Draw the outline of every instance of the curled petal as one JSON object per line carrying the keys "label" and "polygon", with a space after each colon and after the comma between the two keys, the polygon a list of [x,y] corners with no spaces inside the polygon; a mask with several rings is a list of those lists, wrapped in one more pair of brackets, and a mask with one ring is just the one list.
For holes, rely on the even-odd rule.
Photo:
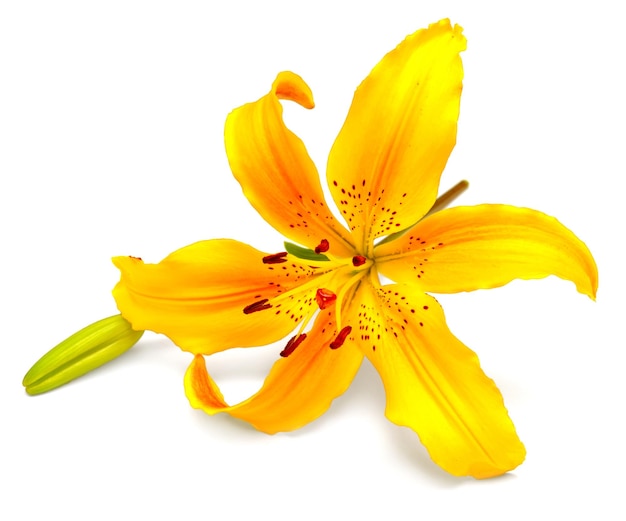
{"label": "curled petal", "polygon": [[456,207],[436,213],[420,222],[404,235],[395,240],[376,248],[377,265],[384,275],[396,281],[416,284],[424,291],[439,293],[451,293],[502,286],[514,279],[535,279],[553,275],[574,282],[579,292],[595,298],[598,282],[598,274],[595,262],[587,246],[556,219],[534,210],[503,205],[481,205],[472,207]]}
{"label": "curled petal", "polygon": [[492,477],[512,470],[524,460],[525,451],[505,408],[502,397],[494,382],[482,372],[477,356],[464,345],[449,331],[441,308],[435,299],[408,286],[394,285],[376,288],[368,284],[360,287],[356,297],[359,301],[358,310],[360,334],[355,337],[358,344],[380,374],[385,388],[387,400],[386,415],[394,423],[411,428],[416,432],[436,463],[453,475],[468,475],[478,478]]}
{"label": "curled petal", "polygon": [[157,264],[145,264],[142,260],[131,257],[117,257],[112,260],[121,272],[121,278],[113,292],[120,312],[138,330],[150,330],[167,335],[182,349],[196,353],[208,354],[233,347],[257,346],[273,342],[287,335],[306,314],[316,309],[315,290],[301,286],[317,276],[313,269],[294,258],[278,264],[264,263],[262,259],[272,257],[245,244],[231,240],[211,240],[196,243],[176,251]]}
{"label": "curled petal", "polygon": [[440,177],[455,143],[463,74],[459,53],[465,49],[466,41],[459,26],[452,26],[447,19],[407,37],[400,45],[381,60],[357,89],[345,123],[334,144],[328,160],[327,178],[333,198],[354,234],[356,243],[367,251],[373,239],[408,227],[425,215],[436,199]]}
{"label": "curled petal", "polygon": [[278,75],[269,93],[257,101],[243,106],[235,110],[228,116],[225,127],[225,145],[230,165],[234,175],[241,185],[245,195],[261,216],[277,230],[294,241],[313,249],[325,238],[330,242],[330,254],[337,256],[348,256],[352,250],[346,230],[335,218],[325,202],[317,170],[300,139],[285,126],[282,117],[282,106],[278,99],[294,101],[307,108],[313,108],[313,101],[310,89],[300,77],[290,72],[283,72]]}
{"label": "curled petal", "polygon": [[256,428],[267,433],[294,430],[314,420],[326,411],[333,400],[344,392],[352,381],[361,363],[363,356],[357,348],[336,350],[329,349],[329,344],[336,333],[333,312],[324,310],[317,318],[312,330],[296,349],[276,362],[260,390],[250,398],[234,406],[229,406],[225,401],[219,388],[207,372],[204,357],[196,355],[185,376],[185,387],[187,396],[192,406],[212,415],[221,411],[250,423]]}

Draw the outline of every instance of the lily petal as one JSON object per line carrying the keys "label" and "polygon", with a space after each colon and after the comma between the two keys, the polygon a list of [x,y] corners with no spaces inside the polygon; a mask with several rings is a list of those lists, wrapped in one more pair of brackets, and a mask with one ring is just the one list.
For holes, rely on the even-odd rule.
{"label": "lily petal", "polygon": [[314,107],[310,89],[300,77],[290,72],[282,72],[277,77],[270,92],[256,102],[249,103],[233,111],[227,118],[225,126],[225,146],[232,172],[241,185],[244,193],[252,205],[266,221],[285,236],[313,250],[324,238],[330,242],[330,254],[337,256],[351,256],[353,251],[347,231],[336,219],[326,204],[317,170],[301,140],[286,127],[282,118],[282,106],[279,99],[291,100],[307,108]]}
{"label": "lily petal", "polygon": [[411,35],[380,61],[357,89],[345,123],[334,144],[328,160],[327,179],[333,198],[354,234],[357,247],[362,247],[366,255],[373,239],[409,227],[426,214],[436,199],[440,177],[456,141],[456,132],[462,86],[463,70],[459,54],[467,45],[460,26],[451,26],[449,20],[443,20]]}
{"label": "lily petal", "polygon": [[276,341],[288,334],[308,313],[316,310],[315,289],[302,286],[319,275],[314,269],[294,258],[285,256],[286,262],[266,264],[262,261],[267,255],[245,244],[232,240],[211,240],[196,243],[176,251],[157,264],[146,264],[140,259],[129,257],[115,257],[112,262],[121,270],[121,279],[113,291],[120,312],[132,325],[135,330],[150,330],[165,334],[182,349],[196,353],[208,354],[234,347],[258,346]]}
{"label": "lily petal", "polygon": [[553,275],[574,282],[579,292],[595,298],[598,284],[598,274],[595,262],[587,246],[556,219],[534,210],[503,205],[480,205],[472,207],[457,207],[441,211],[423,220],[401,237],[376,248],[377,266],[384,275],[396,281],[416,284],[424,291],[439,293],[451,293],[498,287],[516,279],[535,279]]}
{"label": "lily petal", "polygon": [[448,329],[442,309],[435,299],[408,286],[396,285],[375,288],[372,284],[363,284],[355,297],[359,301],[359,333],[355,339],[381,376],[387,395],[386,416],[396,424],[409,427],[416,432],[436,463],[453,475],[470,475],[477,478],[486,478],[502,474],[518,466],[525,459],[525,451],[505,408],[502,397],[494,382],[482,372],[477,356],[459,341]]}
{"label": "lily petal", "polygon": [[323,311],[318,316],[313,328],[304,340],[288,357],[277,360],[260,390],[253,396],[237,405],[229,406],[225,401],[219,388],[207,372],[204,357],[196,355],[185,376],[185,387],[187,396],[192,406],[212,415],[222,411],[250,423],[256,428],[269,434],[297,429],[317,418],[328,409],[333,399],[339,396],[349,387],[364,357],[357,348],[330,349],[329,345],[336,334],[333,311]]}

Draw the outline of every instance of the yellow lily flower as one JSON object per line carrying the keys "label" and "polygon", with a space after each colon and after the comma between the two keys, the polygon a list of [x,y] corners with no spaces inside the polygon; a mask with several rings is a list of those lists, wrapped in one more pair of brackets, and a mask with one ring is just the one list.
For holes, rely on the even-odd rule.
{"label": "yellow lily flower", "polygon": [[[331,195],[347,224],[347,229],[332,213],[324,197],[318,173],[303,144],[283,123],[281,100],[293,101],[306,108],[313,108],[312,92],[300,77],[290,72],[279,73],[268,94],[231,112],[225,124],[225,144],[230,165],[248,200],[275,229],[301,246],[288,245],[285,252],[267,253],[233,240],[209,240],[187,246],[154,265],[129,256],[113,259],[122,276],[113,293],[120,311],[134,329],[161,332],[195,356],[185,376],[185,390],[192,406],[211,414],[226,412],[267,433],[297,429],[320,416],[349,385],[366,356],[382,377],[387,397],[386,416],[394,423],[414,429],[436,463],[452,474],[487,478],[517,468],[526,455],[495,383],[482,372],[477,357],[449,331],[440,305],[429,293],[451,293],[502,286],[515,278],[528,279],[555,275],[574,282],[579,292],[595,298],[598,271],[587,246],[555,219],[533,210],[502,205],[460,207],[429,213],[435,202],[442,172],[455,143],[463,74],[460,52],[467,46],[461,28],[443,20],[411,35],[380,61],[357,89],[347,119],[330,152],[326,176]],[[207,371],[204,356],[226,349],[264,345],[292,335],[259,392],[239,404],[229,406]],[[380,275],[396,282],[384,285]]]}

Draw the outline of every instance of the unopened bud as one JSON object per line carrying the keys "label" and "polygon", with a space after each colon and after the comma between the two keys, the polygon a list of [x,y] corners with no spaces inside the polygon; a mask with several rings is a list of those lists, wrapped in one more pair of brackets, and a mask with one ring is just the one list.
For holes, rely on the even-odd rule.
{"label": "unopened bud", "polygon": [[120,315],[116,315],[91,324],[68,338],[56,346],[35,363],[25,376],[22,382],[28,394],[33,395],[44,393],[67,383],[116,358],[128,350],[141,338],[143,331],[136,331],[132,329],[131,324]]}

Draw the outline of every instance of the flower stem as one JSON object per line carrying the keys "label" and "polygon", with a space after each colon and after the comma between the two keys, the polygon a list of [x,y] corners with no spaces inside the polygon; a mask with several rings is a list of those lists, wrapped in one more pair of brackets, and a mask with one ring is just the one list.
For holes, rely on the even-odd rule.
{"label": "flower stem", "polygon": [[434,204],[427,214],[424,217],[424,218],[432,214],[445,208],[450,204],[466,190],[469,186],[469,182],[466,180],[462,180],[454,186],[444,193],[437,198]]}
{"label": "flower stem", "polygon": [[[421,220],[446,207],[465,191],[469,186],[468,181],[462,180],[450,189],[437,198],[435,202],[427,214],[424,215]],[[418,223],[414,223],[414,224],[405,229],[393,233],[384,238],[377,243],[376,247],[392,241],[403,235]]]}

